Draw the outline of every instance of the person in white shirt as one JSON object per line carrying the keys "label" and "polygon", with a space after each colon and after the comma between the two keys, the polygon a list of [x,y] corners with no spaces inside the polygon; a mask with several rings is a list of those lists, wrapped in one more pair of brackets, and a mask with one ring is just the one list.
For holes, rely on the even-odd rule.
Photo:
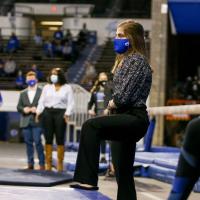
{"label": "person in white shirt", "polygon": [[57,158],[58,156],[57,169],[59,171],[63,171],[64,148],[64,144],[66,124],[68,122],[69,118],[73,111],[74,105],[74,98],[72,89],[70,85],[66,84],[64,73],[60,68],[54,68],[51,72],[49,78],[49,84],[45,85],[43,89],[42,94],[37,107],[36,113],[36,122],[42,113],[43,128],[44,128],[46,144],[45,148],[46,154],[46,169],[51,171],[52,167],[52,147],[54,135],[55,134],[57,146]]}
{"label": "person in white shirt", "polygon": [[38,104],[38,102],[42,92],[42,89],[37,86],[37,82],[36,73],[32,71],[31,71],[27,73],[26,78],[26,82],[28,86],[28,87],[20,93],[19,102],[18,100],[17,111],[21,113],[20,124],[20,128],[22,128],[22,132],[24,137],[24,140],[26,144],[26,148],[28,160],[28,168],[26,169],[34,169],[34,148],[33,143],[35,143],[35,145],[37,152],[39,161],[40,169],[40,170],[44,170],[45,168],[45,160],[43,146],[41,141],[41,137],[42,131],[41,124],[37,122],[36,124],[35,119],[36,108]]}

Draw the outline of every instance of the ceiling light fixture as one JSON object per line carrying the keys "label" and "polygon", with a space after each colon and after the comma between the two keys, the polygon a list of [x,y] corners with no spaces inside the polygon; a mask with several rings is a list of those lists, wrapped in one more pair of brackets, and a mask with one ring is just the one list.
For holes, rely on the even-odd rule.
{"label": "ceiling light fixture", "polygon": [[54,26],[62,26],[63,24],[63,22],[61,21],[41,21],[40,25],[41,23],[41,25]]}

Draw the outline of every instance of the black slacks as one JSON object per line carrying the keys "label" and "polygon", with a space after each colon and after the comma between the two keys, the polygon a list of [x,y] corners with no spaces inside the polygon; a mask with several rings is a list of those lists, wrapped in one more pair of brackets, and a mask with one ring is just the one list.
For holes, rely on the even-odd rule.
{"label": "black slacks", "polygon": [[55,136],[57,145],[64,145],[65,139],[65,135],[66,125],[64,119],[64,117],[65,109],[46,108],[45,108],[42,119],[46,144],[53,144],[54,134]]}
{"label": "black slacks", "polygon": [[118,186],[117,200],[131,200],[136,199],[136,195],[134,183],[133,178],[133,165],[135,152],[136,142],[145,135],[147,129],[149,124],[148,118],[146,114],[141,116],[130,114],[117,114],[115,115],[98,117],[88,120],[83,124],[81,133],[81,137],[75,172],[74,177],[74,181],[91,185],[96,186],[98,181],[99,153],[100,155],[100,143],[101,139],[115,141],[112,145],[112,152],[115,152],[112,156],[116,174]]}

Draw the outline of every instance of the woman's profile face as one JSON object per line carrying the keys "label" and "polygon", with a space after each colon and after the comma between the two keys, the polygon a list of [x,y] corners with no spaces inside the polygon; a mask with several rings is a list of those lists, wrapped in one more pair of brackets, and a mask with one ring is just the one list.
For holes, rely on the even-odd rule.
{"label": "woman's profile face", "polygon": [[116,35],[115,38],[118,39],[122,39],[126,38],[125,33],[124,35],[124,31],[122,27],[118,27],[116,31]]}

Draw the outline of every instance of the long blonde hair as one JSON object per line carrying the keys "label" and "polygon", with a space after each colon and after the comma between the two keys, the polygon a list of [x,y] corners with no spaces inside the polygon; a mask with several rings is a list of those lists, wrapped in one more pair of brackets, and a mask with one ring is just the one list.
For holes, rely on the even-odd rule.
{"label": "long blonde hair", "polygon": [[99,85],[100,79],[103,75],[105,80],[106,78],[108,82],[108,76],[106,72],[100,72],[98,76],[98,78],[95,82],[93,86],[90,91],[92,94],[96,89],[97,91],[97,89]]}
{"label": "long blonde hair", "polygon": [[114,73],[121,63],[125,56],[126,56],[133,53],[137,53],[141,54],[145,56],[145,45],[144,34],[144,30],[142,25],[134,21],[129,19],[122,22],[117,26],[117,28],[121,27],[123,29],[124,33],[124,35],[128,38],[130,43],[130,47],[128,51],[125,54],[117,55],[115,61],[114,65],[111,72]]}

